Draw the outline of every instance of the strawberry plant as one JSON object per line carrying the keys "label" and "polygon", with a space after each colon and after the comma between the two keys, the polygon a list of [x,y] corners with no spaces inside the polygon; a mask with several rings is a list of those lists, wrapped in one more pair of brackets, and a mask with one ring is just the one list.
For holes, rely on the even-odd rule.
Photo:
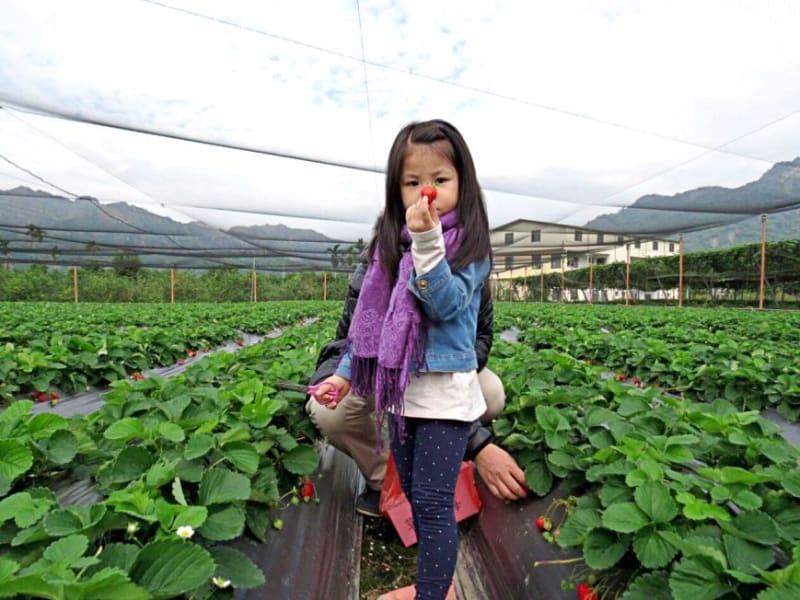
{"label": "strawberry plant", "polygon": [[702,597],[707,588],[748,598],[785,586],[774,575],[781,556],[790,556],[800,539],[794,519],[799,516],[796,501],[800,491],[794,482],[800,452],[780,438],[778,428],[761,418],[757,411],[742,411],[720,399],[709,404],[664,394],[660,388],[635,386],[613,377],[603,378],[603,368],[586,364],[564,353],[518,344],[497,343],[490,362],[506,384],[508,400],[504,414],[493,425],[500,443],[512,452],[525,471],[526,482],[539,496],[549,492],[557,480],[564,480],[573,495],[561,506],[564,521],[554,528],[560,535],[551,539],[564,548],[580,550],[586,565],[608,582],[602,589],[603,598],[618,595],[627,600],[652,597],[655,589],[666,590],[678,600]]}
{"label": "strawberry plant", "polygon": [[[138,381],[121,378],[113,383],[102,408],[91,415],[68,418],[45,412],[33,416],[31,400],[17,400],[0,414],[0,597],[106,597],[110,594],[133,598],[189,596],[210,597],[215,589],[256,587],[264,583],[264,575],[247,556],[225,544],[248,533],[263,541],[270,526],[280,527],[279,512],[290,504],[283,499],[295,494],[298,477],[305,482],[300,494],[311,500],[315,492],[309,476],[317,469],[318,453],[299,405],[305,400],[301,393],[278,390],[272,381],[311,375],[315,355],[307,351],[317,335],[324,341],[332,332],[332,322],[323,323],[245,348],[239,354],[218,353],[188,367],[186,371],[169,379],[154,375]],[[92,506],[64,506],[45,485],[54,478],[86,477],[95,483],[99,499]]]}

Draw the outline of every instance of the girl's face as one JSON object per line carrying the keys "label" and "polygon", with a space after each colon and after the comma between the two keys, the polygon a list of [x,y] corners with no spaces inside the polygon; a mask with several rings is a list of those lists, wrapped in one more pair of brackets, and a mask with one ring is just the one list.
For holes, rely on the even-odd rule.
{"label": "girl's face", "polygon": [[412,144],[408,147],[403,164],[401,180],[401,194],[405,210],[418,201],[423,186],[430,185],[436,187],[436,198],[433,204],[439,215],[449,212],[457,206],[459,194],[459,183],[457,169],[436,144]]}

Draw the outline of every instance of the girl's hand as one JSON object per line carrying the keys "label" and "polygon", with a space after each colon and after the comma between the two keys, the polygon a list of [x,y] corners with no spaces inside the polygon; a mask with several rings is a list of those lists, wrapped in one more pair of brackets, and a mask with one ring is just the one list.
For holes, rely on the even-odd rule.
{"label": "girl's hand", "polygon": [[440,223],[438,212],[432,203],[430,204],[425,196],[420,195],[417,201],[408,208],[406,212],[406,221],[409,231],[417,233],[429,231],[435,228]]}
{"label": "girl's hand", "polygon": [[332,375],[318,384],[309,387],[307,391],[309,395],[313,396],[319,403],[331,409],[335,408],[340,400],[349,393],[350,385],[348,380],[336,375]]}

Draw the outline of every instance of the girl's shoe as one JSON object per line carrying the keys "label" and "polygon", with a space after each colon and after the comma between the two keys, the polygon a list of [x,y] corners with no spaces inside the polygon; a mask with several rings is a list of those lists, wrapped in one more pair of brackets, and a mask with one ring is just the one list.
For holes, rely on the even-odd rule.
{"label": "girl's shoe", "polygon": [[[416,594],[414,584],[380,595],[377,600],[415,600]],[[452,582],[446,597],[446,600],[456,600],[456,596],[453,583]]]}

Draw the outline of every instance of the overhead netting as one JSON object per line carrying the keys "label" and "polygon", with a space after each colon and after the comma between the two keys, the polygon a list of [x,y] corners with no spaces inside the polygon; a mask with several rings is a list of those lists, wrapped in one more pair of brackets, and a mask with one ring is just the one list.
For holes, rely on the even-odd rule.
{"label": "overhead netting", "polygon": [[[232,268],[265,271],[349,271],[367,241],[383,201],[383,168],[393,136],[408,121],[443,117],[460,128],[473,152],[496,240],[494,274],[508,298],[633,302],[654,299],[749,297],[761,288],[761,240],[769,241],[766,295],[796,295],[800,258],[791,240],[800,230],[800,90],[796,3],[650,3],[633,6],[601,1],[552,6],[537,3],[387,2],[262,4],[135,0],[115,4],[85,0],[45,6],[10,0],[0,8],[0,126],[0,259],[18,269],[34,263],[62,267],[112,267],[134,255],[147,268]],[[728,247],[730,255],[702,254]]]}

